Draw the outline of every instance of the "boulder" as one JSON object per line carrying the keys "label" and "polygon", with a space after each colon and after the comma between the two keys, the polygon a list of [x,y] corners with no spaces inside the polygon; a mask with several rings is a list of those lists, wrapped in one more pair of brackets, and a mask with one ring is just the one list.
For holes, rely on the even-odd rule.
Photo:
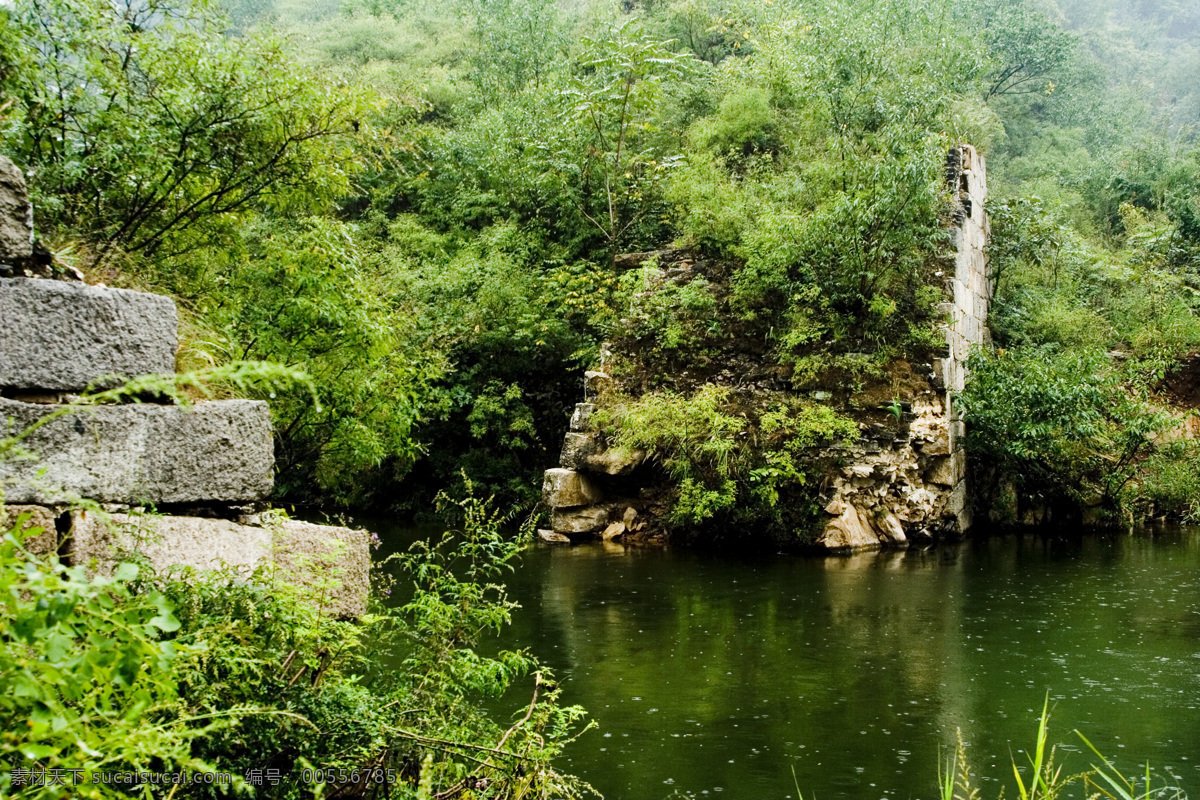
{"label": "boulder", "polygon": [[537,534],[540,540],[552,544],[570,544],[571,540],[567,535],[547,529],[538,529]]}
{"label": "boulder", "polygon": [[878,548],[887,545],[908,543],[902,522],[890,509],[884,509],[879,513],[861,509],[854,505],[848,503],[839,516],[827,524],[817,542],[830,550],[853,551]]}
{"label": "boulder", "polygon": [[566,534],[580,534],[595,533],[604,529],[608,524],[610,509],[606,506],[586,506],[588,507],[561,509],[557,508],[552,511],[552,527],[555,532]]}
{"label": "boulder", "polygon": [[33,278],[0,278],[0,387],[79,392],[105,376],[134,377],[149,374],[170,374],[175,370],[178,317],[173,300],[158,295]]}
{"label": "boulder", "polygon": [[593,505],[603,500],[603,493],[590,479],[573,470],[561,468],[556,468],[545,471],[543,486],[543,501],[547,506],[554,508]]}
{"label": "boulder", "polygon": [[50,416],[58,415],[22,439],[21,445],[38,456],[38,460],[9,460],[0,462],[0,483],[4,483],[6,500],[17,503],[52,503],[72,494],[102,502],[128,505],[252,501],[264,498],[273,486],[273,442],[267,404],[261,401],[237,400],[198,403],[189,407],[138,404],[102,406],[60,406],[29,404],[0,398],[0,435],[15,435]]}
{"label": "boulder", "polygon": [[840,516],[829,522],[819,538],[818,543],[831,550],[850,551],[878,548],[880,544],[880,537],[875,531],[866,515],[853,505],[848,505]]}
{"label": "boulder", "polygon": [[[32,210],[23,173],[9,158],[0,156],[0,263],[12,264],[27,259],[32,255],[33,245]],[[8,318],[0,313],[0,318],[7,322]]]}
{"label": "boulder", "polygon": [[629,531],[623,521],[616,521],[607,525],[601,533],[601,539],[606,542],[611,541],[622,536]]}
{"label": "boulder", "polygon": [[245,574],[273,560],[286,576],[310,601],[340,617],[357,617],[365,613],[369,587],[369,537],[365,531],[286,520],[264,526],[245,525],[222,519],[154,515],[102,514],[91,511],[74,511],[72,517],[69,557],[72,563],[86,566],[89,574],[110,574],[118,564],[136,554],[159,572],[176,565],[206,570],[230,566]]}
{"label": "boulder", "polygon": [[23,520],[20,529],[28,534],[22,544],[31,554],[44,555],[56,552],[58,543],[56,524],[56,515],[52,509],[35,505],[0,505],[0,536],[13,529],[19,520]]}

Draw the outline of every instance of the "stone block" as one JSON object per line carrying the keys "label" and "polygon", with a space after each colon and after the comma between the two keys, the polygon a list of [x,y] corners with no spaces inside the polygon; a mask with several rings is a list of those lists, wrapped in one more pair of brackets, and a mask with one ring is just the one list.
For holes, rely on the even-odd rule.
{"label": "stone block", "polygon": [[965,313],[970,310],[970,293],[963,281],[956,277],[950,281],[950,287],[952,294],[953,301],[958,312]]}
{"label": "stone block", "polygon": [[365,530],[309,523],[296,520],[284,520],[275,533],[275,561],[289,579],[307,593],[318,606],[339,617],[359,617],[365,613],[370,590],[370,554],[369,535]]}
{"label": "stone block", "polygon": [[160,573],[176,565],[207,571],[229,565],[245,575],[271,560],[279,567],[283,578],[298,587],[303,597],[336,616],[357,617],[365,613],[369,589],[369,536],[365,531],[286,520],[265,526],[245,525],[222,519],[152,515],[100,514],[89,511],[73,511],[69,556],[72,563],[87,566],[89,574],[109,574],[119,563],[136,553]]}
{"label": "stone block", "polygon": [[242,399],[200,403],[187,407],[140,404],[99,406],[59,406],[28,404],[0,398],[0,432],[13,436],[51,415],[61,414],[26,437],[20,444],[37,455],[37,460],[0,461],[0,482],[4,483],[6,499],[18,503],[52,503],[72,495],[108,503],[161,505],[174,503],[241,502],[262,499],[270,492],[273,482],[273,443],[267,403]]}
{"label": "stone block", "polygon": [[608,525],[610,510],[608,506],[589,506],[579,508],[561,509],[555,508],[552,513],[552,528],[555,532],[567,534],[575,534],[596,533],[602,530]]}
{"label": "stone block", "polygon": [[987,295],[986,277],[983,270],[973,269],[970,275],[967,283],[968,287],[973,294],[980,295]]}
{"label": "stone block", "polygon": [[969,344],[981,344],[983,340],[982,333],[982,325],[977,317],[970,315],[964,318],[964,336]]}
{"label": "stone block", "polygon": [[601,371],[585,371],[584,380],[585,399],[589,401],[593,400],[613,385],[613,381],[610,375]]}
{"label": "stone block", "polygon": [[948,455],[937,457],[926,471],[925,476],[927,482],[949,487],[955,486],[965,477],[966,460],[964,450],[958,449]]}
{"label": "stone block", "polygon": [[577,403],[570,419],[570,431],[575,432],[582,432],[587,431],[590,418],[596,408],[595,404],[589,403]]}
{"label": "stone block", "polygon": [[[9,264],[29,258],[32,254],[33,245],[32,210],[23,173],[9,158],[0,156],[0,262]],[[0,319],[7,321],[6,317],[0,316]]]}
{"label": "stone block", "polygon": [[595,433],[586,433],[568,432],[564,438],[564,445],[560,457],[560,464],[564,467],[577,470],[586,468],[588,458],[600,452],[602,448]]}
{"label": "stone block", "polygon": [[982,292],[973,292],[973,309],[972,313],[975,318],[982,322],[986,320],[989,312],[989,303],[987,298]]}
{"label": "stone block", "polygon": [[0,386],[78,392],[104,376],[115,375],[126,377],[174,372],[178,318],[173,300],[158,295],[35,278],[6,278],[0,280]]}
{"label": "stone block", "polygon": [[603,498],[603,493],[590,479],[573,470],[561,468],[556,468],[545,471],[542,493],[544,503],[551,508],[569,507],[590,505],[600,502]]}
{"label": "stone block", "polygon": [[960,361],[952,357],[950,358],[934,359],[934,382],[936,387],[950,392],[961,392],[964,385],[964,374]]}
{"label": "stone block", "polygon": [[606,449],[599,439],[598,434],[568,432],[565,436],[563,449],[560,458],[560,464],[566,468],[580,471],[612,475],[628,475],[644,461],[645,453],[641,451],[628,451],[621,449]]}
{"label": "stone block", "polygon": [[73,564],[88,566],[90,572],[109,574],[116,565],[137,553],[146,558],[156,570],[163,571],[175,564],[209,571],[227,565],[249,573],[271,554],[272,534],[265,528],[242,525],[228,520],[191,517],[115,514],[105,515],[92,511],[78,510],[73,512],[68,555]]}
{"label": "stone block", "polygon": [[0,505],[0,536],[15,528],[18,521],[23,519],[20,529],[27,534],[23,542],[25,549],[34,554],[43,555],[57,552],[58,541],[56,525],[56,515],[52,509],[35,505]]}

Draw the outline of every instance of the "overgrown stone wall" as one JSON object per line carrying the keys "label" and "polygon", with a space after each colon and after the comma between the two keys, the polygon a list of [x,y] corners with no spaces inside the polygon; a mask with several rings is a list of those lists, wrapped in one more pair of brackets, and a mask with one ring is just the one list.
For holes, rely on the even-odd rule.
{"label": "overgrown stone wall", "polygon": [[846,464],[832,479],[833,497],[825,508],[831,518],[819,540],[826,548],[841,550],[893,546],[965,533],[972,525],[963,441],[964,423],[954,406],[954,396],[964,388],[970,349],[990,341],[987,320],[991,291],[986,252],[989,230],[986,212],[987,189],[985,160],[968,144],[951,150],[947,159],[947,181],[956,191],[958,203],[951,232],[951,246],[938,277],[944,278],[945,349],[929,364],[932,390],[912,399],[911,412],[905,412],[896,431],[864,430],[861,443],[847,453]]}
{"label": "overgrown stone wall", "polygon": [[[968,144],[949,152],[945,176],[957,199],[948,246],[936,278],[942,282],[945,346],[931,362],[911,366],[926,373],[912,383],[926,387],[907,401],[894,424],[866,421],[860,424],[860,440],[853,446],[829,454],[840,466],[825,479],[828,520],[817,542],[829,550],[856,550],[905,545],[911,542],[963,534],[971,525],[962,422],[954,407],[953,396],[963,389],[970,349],[988,342],[987,314],[991,294],[986,253],[988,237],[986,168],[982,157]],[[544,539],[565,542],[582,537],[637,538],[653,523],[653,512],[636,485],[624,479],[637,469],[644,455],[606,450],[603,437],[588,424],[607,377],[607,350],[597,368],[585,374],[585,401],[575,407],[558,467],[545,472],[542,501],[551,509],[552,529],[540,532]],[[664,253],[635,254],[624,260],[639,264],[649,256],[664,264]],[[664,276],[688,273],[687,265],[666,265]]]}

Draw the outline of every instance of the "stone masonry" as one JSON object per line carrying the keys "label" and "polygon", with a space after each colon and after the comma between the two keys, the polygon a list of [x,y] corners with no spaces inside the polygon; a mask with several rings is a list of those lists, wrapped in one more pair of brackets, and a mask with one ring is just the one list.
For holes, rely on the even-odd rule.
{"label": "stone masonry", "polygon": [[110,386],[136,375],[174,372],[178,319],[174,303],[168,298],[152,294],[59,281],[36,281],[20,278],[0,279],[0,386],[31,390],[76,391],[111,375],[117,379],[107,381]]}
{"label": "stone masonry", "polygon": [[108,503],[132,505],[243,503],[263,500],[272,489],[273,449],[268,406],[263,401],[238,400],[198,403],[191,407],[145,404],[77,406],[64,415],[62,406],[19,402],[0,398],[0,434],[14,436],[46,418],[54,418],[22,439],[22,446],[38,454],[39,459],[0,462],[0,480],[9,503],[55,503],[73,495]]}
{"label": "stone masonry", "polygon": [[[34,277],[0,278],[0,438],[11,445],[0,450],[0,533],[17,524],[31,534],[24,542],[30,553],[58,553],[96,573],[108,573],[133,549],[159,570],[179,565],[203,570],[225,565],[244,570],[273,561],[302,589],[323,592],[322,606],[343,617],[364,614],[368,588],[369,546],[366,532],[258,515],[273,486],[273,442],[268,404],[261,401],[227,400],[180,406],[165,402],[80,403],[78,393],[135,377],[174,372],[178,317],[174,302],[168,297]],[[9,161],[0,157],[0,264],[19,264],[30,256],[31,227],[23,177]],[[139,512],[144,506],[181,508],[182,516],[164,516]],[[79,500],[95,501],[82,511]]]}
{"label": "stone masonry", "polygon": [[[985,250],[988,238],[986,170],[983,158],[968,144],[950,150],[945,177],[957,201],[950,229],[950,245],[936,277],[942,280],[945,300],[938,309],[945,315],[945,347],[927,367],[929,390],[908,399],[903,415],[893,427],[879,423],[862,423],[858,444],[833,454],[842,465],[827,477],[827,522],[817,544],[835,552],[906,546],[911,542],[961,535],[971,526],[962,420],[954,408],[954,396],[963,390],[970,349],[989,342],[987,319],[991,291]],[[622,480],[638,469],[645,454],[616,452],[605,447],[602,436],[588,424],[597,398],[609,378],[603,355],[599,369],[585,373],[585,402],[576,405],[558,467],[545,472],[542,501],[551,509],[552,530],[541,531],[543,540],[564,542],[581,537],[613,538],[645,529],[646,510],[638,499],[637,484]],[[652,256],[662,259],[663,252],[620,256],[635,265]]]}
{"label": "stone masonry", "polygon": [[985,160],[968,144],[950,150],[947,161],[946,179],[958,198],[951,233],[951,244],[944,287],[946,301],[939,308],[945,316],[946,346],[931,365],[933,392],[912,399],[912,412],[906,415],[898,431],[865,431],[860,443],[846,454],[847,464],[832,478],[833,496],[825,510],[832,516],[818,542],[831,550],[856,550],[905,545],[911,540],[963,535],[972,524],[966,475],[966,455],[963,445],[964,423],[954,406],[954,396],[964,389],[967,359],[972,348],[990,342],[987,320],[991,291],[986,255],[989,225],[985,209],[987,192]]}

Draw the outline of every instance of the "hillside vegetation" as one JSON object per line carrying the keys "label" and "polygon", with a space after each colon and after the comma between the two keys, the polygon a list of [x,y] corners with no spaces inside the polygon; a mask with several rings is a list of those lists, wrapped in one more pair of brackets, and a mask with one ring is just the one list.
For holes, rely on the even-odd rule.
{"label": "hillside vegetation", "polygon": [[[1,149],[31,174],[39,235],[61,261],[100,281],[172,293],[186,318],[183,367],[259,358],[306,370],[318,390],[272,395],[282,500],[416,512],[463,477],[511,502],[535,499],[539,472],[554,462],[583,368],[597,360],[599,343],[643,324],[642,344],[664,368],[645,388],[662,405],[678,387],[671,353],[723,339],[711,309],[756,340],[793,388],[847,389],[930,347],[938,319],[928,270],[943,239],[945,150],[968,141],[987,154],[991,187],[994,353],[979,353],[965,402],[986,485],[1040,507],[1097,508],[1114,517],[1164,512],[1194,514],[1200,499],[1200,451],[1167,433],[1177,421],[1159,407],[1176,386],[1171,371],[1200,349],[1197,290],[1200,279],[1200,8],[1183,0],[995,0],[568,2],[545,0],[361,0],[302,4],[281,0],[122,0],[16,0],[0,13]],[[614,256],[674,244],[724,265],[722,291],[670,290],[646,300],[643,274],[616,269]],[[829,410],[788,417],[803,435],[842,435]],[[700,498],[724,491],[720,470],[686,469]],[[695,401],[731,415],[711,390]],[[1195,401],[1175,390],[1175,407]]]}

